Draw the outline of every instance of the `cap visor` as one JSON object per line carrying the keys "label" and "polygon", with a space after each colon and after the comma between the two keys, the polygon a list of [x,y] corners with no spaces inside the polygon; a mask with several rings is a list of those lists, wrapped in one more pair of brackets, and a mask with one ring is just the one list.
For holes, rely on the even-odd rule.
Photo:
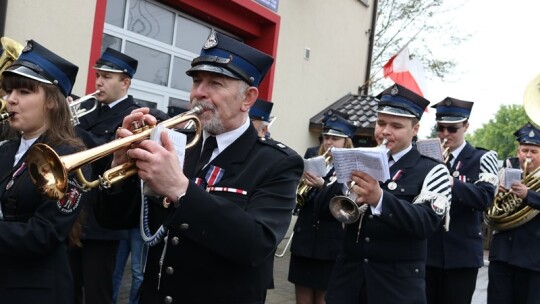
{"label": "cap visor", "polygon": [[21,76],[35,80],[43,83],[52,84],[52,82],[48,80],[43,76],[41,75],[29,68],[24,66],[11,66],[3,72],[3,74],[10,73],[16,74]]}
{"label": "cap visor", "polygon": [[445,116],[441,117],[437,117],[436,120],[437,122],[442,123],[458,123],[466,120],[468,119],[463,117],[449,116]]}
{"label": "cap visor", "polygon": [[347,138],[348,136],[342,132],[338,130],[330,129],[328,129],[323,131],[322,135],[328,135],[332,136],[341,137]]}
{"label": "cap visor", "polygon": [[241,78],[230,71],[224,68],[216,66],[205,64],[201,64],[193,67],[186,71],[187,76],[193,76],[193,73],[196,72],[201,71],[219,74],[235,79],[241,79],[239,80],[243,79]]}
{"label": "cap visor", "polygon": [[381,107],[376,111],[379,113],[380,113],[397,116],[406,117],[410,117],[412,118],[417,117],[408,111],[398,108],[386,106],[385,107]]}
{"label": "cap visor", "polygon": [[106,72],[120,73],[124,73],[124,71],[122,70],[116,69],[110,66],[102,65],[97,65],[93,67],[94,69]]}

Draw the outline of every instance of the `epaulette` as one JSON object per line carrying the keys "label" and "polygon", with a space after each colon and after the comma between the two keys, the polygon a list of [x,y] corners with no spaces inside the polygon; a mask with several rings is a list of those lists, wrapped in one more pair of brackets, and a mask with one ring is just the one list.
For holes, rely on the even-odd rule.
{"label": "epaulette", "polygon": [[296,152],[292,149],[290,148],[286,145],[271,138],[269,138],[259,137],[258,142],[263,144],[269,146],[273,147],[284,153],[288,155],[295,154]]}

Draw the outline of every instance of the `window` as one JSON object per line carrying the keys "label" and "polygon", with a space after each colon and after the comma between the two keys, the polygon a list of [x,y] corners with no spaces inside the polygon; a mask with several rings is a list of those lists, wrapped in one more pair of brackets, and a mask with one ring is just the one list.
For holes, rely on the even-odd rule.
{"label": "window", "polygon": [[102,47],[102,52],[108,47],[121,51],[138,60],[138,67],[131,85],[129,93],[142,104],[146,104],[166,112],[171,107],[185,109],[189,108],[189,92],[193,81],[184,72],[190,68],[191,60],[199,55],[200,49],[210,32],[210,26],[183,14],[155,1],[147,0],[108,0],[106,14]]}

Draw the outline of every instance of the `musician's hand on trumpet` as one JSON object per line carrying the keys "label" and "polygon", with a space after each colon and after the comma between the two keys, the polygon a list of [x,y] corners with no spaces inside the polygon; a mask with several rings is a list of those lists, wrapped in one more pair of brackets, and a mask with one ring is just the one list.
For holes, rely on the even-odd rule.
{"label": "musician's hand on trumpet", "polygon": [[322,177],[320,177],[308,172],[304,172],[304,177],[303,177],[308,186],[319,189],[323,187],[324,185],[324,178]]}
{"label": "musician's hand on trumpet", "polygon": [[[114,152],[113,167],[129,161],[134,161],[138,169],[138,174],[140,178],[146,182],[148,186],[156,192],[172,201],[176,199],[181,194],[186,192],[189,181],[182,171],[178,157],[173,144],[166,132],[161,132],[161,137],[162,145],[150,140],[144,140],[140,142],[134,143],[129,147],[125,149],[120,149]],[[147,125],[154,126],[157,122],[156,118],[149,114],[149,108],[141,108],[135,110],[129,115],[124,118],[122,127],[117,130],[116,137],[124,137],[132,135],[136,128],[133,126],[143,121]]]}
{"label": "musician's hand on trumpet", "polygon": [[350,190],[357,194],[356,201],[357,205],[360,205],[364,203],[368,204],[372,206],[376,206],[380,200],[382,193],[382,189],[381,189],[378,181],[367,174],[367,173],[359,171],[353,171],[351,177],[352,181],[355,183]]}

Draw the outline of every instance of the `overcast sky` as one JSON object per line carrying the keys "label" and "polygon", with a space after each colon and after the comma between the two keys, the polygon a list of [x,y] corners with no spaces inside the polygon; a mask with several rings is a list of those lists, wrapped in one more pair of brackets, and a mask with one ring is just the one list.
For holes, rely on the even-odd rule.
{"label": "overcast sky", "polygon": [[[448,76],[444,83],[440,81],[427,79],[425,97],[433,104],[438,102],[447,96],[474,102],[473,110],[471,115],[469,133],[489,122],[502,104],[522,104],[524,91],[527,85],[536,75],[540,74],[540,39],[538,21],[540,17],[540,1],[536,0],[494,1],[469,0],[461,7],[451,12],[450,20],[472,35],[470,39],[451,50],[433,45],[432,49],[435,55],[440,54],[446,56],[450,51],[457,65],[452,74]],[[425,113],[421,123],[420,138],[424,138],[428,136],[434,123],[434,109],[430,109],[429,113]],[[413,41],[409,47],[412,54],[417,42]]]}

